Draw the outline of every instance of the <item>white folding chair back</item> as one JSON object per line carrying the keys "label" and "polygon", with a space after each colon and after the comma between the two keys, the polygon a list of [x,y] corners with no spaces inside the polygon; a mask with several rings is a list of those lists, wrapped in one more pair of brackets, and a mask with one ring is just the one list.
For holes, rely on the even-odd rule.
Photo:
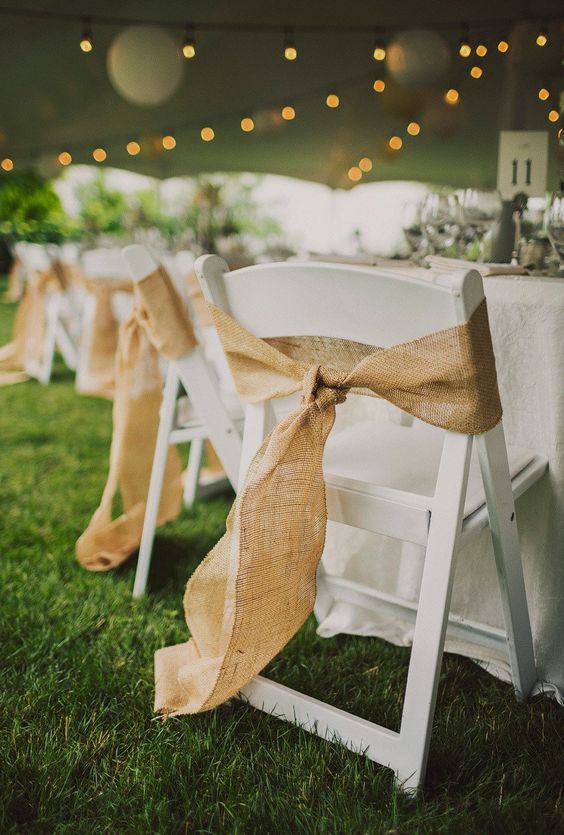
{"label": "white folding chair back", "polygon": [[[474,437],[446,431],[433,475],[433,488],[421,495],[393,483],[377,484],[378,470],[368,442],[353,449],[329,439],[324,462],[329,519],[424,546],[424,561],[411,657],[400,732],[396,733],[258,676],[242,693],[252,704],[322,736],[339,738],[345,745],[394,770],[404,790],[415,790],[424,779],[451,593],[455,553],[465,541],[490,522],[506,625],[506,642],[517,697],[526,698],[537,680],[514,509],[514,497],[536,481],[546,469],[546,460],[531,453],[520,456],[517,476],[512,485],[501,423],[493,431]],[[466,322],[484,298],[481,275],[472,270],[430,280],[372,268],[319,263],[264,264],[231,272],[218,256],[204,256],[194,265],[205,296],[258,337],[323,336],[388,347]],[[246,407],[240,482],[244,479],[250,462],[275,420],[269,402]],[[380,602],[364,587],[327,575],[320,566],[316,609],[322,616],[334,598],[374,607]],[[483,487],[465,513],[472,444],[477,448]],[[410,454],[401,448],[401,437],[413,441],[414,431],[408,426],[395,426],[398,461]]]}
{"label": "white folding chair back", "polygon": [[[213,445],[230,483],[236,487],[240,461],[242,410],[238,415],[229,410],[224,402],[215,370],[206,357],[204,348],[198,344],[193,350],[181,357],[168,363],[145,517],[133,593],[136,598],[145,591],[149,569],[168,448],[170,444],[190,442],[190,455],[185,477],[184,498],[187,505],[191,504],[196,496],[213,491],[218,485],[217,477],[211,484],[200,484],[200,476],[205,440],[209,439]],[[133,280],[140,281],[157,268],[157,263],[146,249],[138,244],[124,248],[123,257]],[[193,408],[193,414],[179,426],[177,420],[177,403],[181,384]]]}

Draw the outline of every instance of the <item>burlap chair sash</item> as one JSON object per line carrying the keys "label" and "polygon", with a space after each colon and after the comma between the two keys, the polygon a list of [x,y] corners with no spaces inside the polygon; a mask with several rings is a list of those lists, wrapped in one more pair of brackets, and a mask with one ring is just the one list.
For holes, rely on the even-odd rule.
{"label": "burlap chair sash", "polygon": [[[226,533],[189,579],[184,599],[185,613],[192,640],[157,651],[155,661],[156,688],[155,711],[164,714],[188,714],[213,708],[237,693],[283,648],[312,611],[316,592],[316,569],[323,550],[327,517],[322,461],[325,443],[335,418],[335,405],[344,401],[349,390],[362,390],[384,398],[425,422],[456,432],[471,434],[486,432],[500,421],[501,410],[485,300],[467,323],[383,350],[340,340],[333,343],[334,364],[319,363],[318,357],[330,355],[331,342],[314,338],[265,341],[250,334],[223,311],[209,306],[240,394],[250,404],[302,391],[301,404],[269,434],[251,463],[247,477],[228,518]],[[317,362],[302,362],[304,346]]]}
{"label": "burlap chair sash", "polygon": [[[191,324],[167,274],[159,270],[135,286],[136,304],[131,315],[121,328],[118,342],[115,373],[116,380],[113,410],[113,430],[108,477],[100,504],[86,529],[76,543],[76,555],[79,562],[90,571],[106,571],[116,567],[129,557],[139,546],[143,524],[154,450],[159,422],[159,408],[162,396],[162,378],[159,361],[160,350],[170,358],[175,358],[193,349],[197,343]],[[171,446],[168,454],[157,524],[162,524],[176,517],[181,509],[182,492],[180,460],[176,448]],[[123,513],[114,520],[112,510],[118,491],[121,495]]]}

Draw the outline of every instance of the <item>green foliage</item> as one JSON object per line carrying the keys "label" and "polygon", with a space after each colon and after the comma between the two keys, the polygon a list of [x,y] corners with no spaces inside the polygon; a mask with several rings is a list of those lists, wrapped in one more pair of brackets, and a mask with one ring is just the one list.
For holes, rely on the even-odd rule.
{"label": "green foliage", "polygon": [[[72,374],[58,363],[50,386],[29,382],[3,389],[1,414],[0,501],[3,510],[0,531],[0,636],[0,833],[59,833],[63,835],[222,833],[298,833],[320,835],[499,833],[564,833],[563,768],[564,726],[561,707],[545,698],[517,705],[510,686],[495,679],[466,658],[445,656],[425,793],[411,800],[394,789],[391,771],[236,701],[204,714],[154,721],[152,714],[154,650],[188,638],[182,611],[183,588],[187,577],[223,531],[230,496],[199,502],[157,533],[147,599],[131,600],[134,561],[109,574],[88,573],[74,560],[74,544],[100,499],[106,473],[111,430],[111,403],[75,394]],[[398,726],[409,651],[368,637],[318,638],[312,618],[266,670],[272,678],[366,717]],[[9,339],[13,310],[0,305],[0,345]]]}
{"label": "green foliage", "polygon": [[123,238],[127,233],[127,217],[128,205],[126,196],[119,190],[108,186],[103,172],[99,172],[93,180],[77,187],[77,196],[80,202],[79,220],[85,238],[94,241],[98,236],[107,235]]}
{"label": "green foliage", "polygon": [[58,243],[73,232],[73,225],[63,211],[60,200],[50,181],[45,180],[32,170],[19,173],[13,173],[0,177],[0,233],[10,241],[25,240],[40,243]]}

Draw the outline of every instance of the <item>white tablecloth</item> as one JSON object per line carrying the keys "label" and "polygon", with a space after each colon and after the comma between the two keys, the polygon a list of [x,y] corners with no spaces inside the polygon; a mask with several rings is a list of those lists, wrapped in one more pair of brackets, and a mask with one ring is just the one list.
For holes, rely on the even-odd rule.
{"label": "white tablecloth", "polygon": [[[484,278],[504,415],[504,424],[508,443],[541,452],[549,459],[549,472],[516,503],[539,680],[538,690],[550,693],[564,705],[564,280],[506,276]],[[323,561],[328,571],[412,601],[417,599],[421,560],[399,542],[330,522]],[[453,613],[496,627],[503,627],[503,622],[489,529],[458,554],[452,605]],[[326,636],[342,633],[378,636],[399,645],[411,644],[413,625],[377,612],[337,602],[319,626],[319,634]],[[371,398],[353,397],[339,407],[334,432],[365,416],[392,419],[390,407]],[[446,650],[479,659],[488,670],[503,679],[510,678],[505,653],[455,640],[447,635]],[[413,431],[427,431],[423,425]]]}

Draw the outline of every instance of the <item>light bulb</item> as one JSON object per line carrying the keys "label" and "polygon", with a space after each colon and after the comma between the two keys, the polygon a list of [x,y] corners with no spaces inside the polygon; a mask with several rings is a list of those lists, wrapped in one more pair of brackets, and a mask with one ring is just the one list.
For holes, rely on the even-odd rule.
{"label": "light bulb", "polygon": [[384,80],[378,79],[374,81],[373,87],[374,91],[378,93],[382,93],[385,89],[386,85]]}
{"label": "light bulb", "polygon": [[500,39],[497,45],[497,48],[500,53],[505,53],[510,49],[508,41],[502,38],[503,39]]}
{"label": "light bulb", "polygon": [[283,107],[281,111],[281,115],[283,119],[289,121],[294,119],[296,114],[293,106],[288,105]]}
{"label": "light bulb", "polygon": [[357,166],[353,166],[348,170],[347,174],[350,180],[354,182],[359,181],[362,177],[362,173],[361,169]]}
{"label": "light bulb", "polygon": [[411,135],[412,136],[417,136],[420,132],[421,128],[419,124],[419,123],[413,121],[408,124],[407,129],[407,133]]}
{"label": "light bulb", "polygon": [[285,30],[284,43],[284,56],[286,60],[290,61],[294,61],[297,57],[298,54],[292,29]]}
{"label": "light bulb", "polygon": [[445,102],[451,105],[456,105],[459,101],[459,92],[454,88],[450,88],[445,92],[444,97]]}
{"label": "light bulb", "polygon": [[468,26],[463,26],[458,48],[459,55],[464,58],[468,58],[471,54],[472,50],[469,38],[468,30]]}
{"label": "light bulb", "polygon": [[549,98],[550,94],[550,93],[548,89],[543,87],[538,92],[538,96],[539,100],[544,101],[545,101]]}
{"label": "light bulb", "polygon": [[70,153],[66,151],[62,151],[58,156],[58,160],[60,164],[64,166],[68,166],[72,161],[72,157]]}
{"label": "light bulb", "polygon": [[340,99],[338,95],[334,93],[329,93],[326,98],[326,105],[330,108],[335,108],[339,107]]}
{"label": "light bulb", "polygon": [[188,60],[196,57],[196,49],[194,29],[193,25],[187,25],[185,31],[182,49],[183,56]]}
{"label": "light bulb", "polygon": [[9,158],[5,158],[1,161],[0,166],[4,171],[8,172],[13,170],[14,166],[13,160]]}
{"label": "light bulb", "polygon": [[79,44],[80,48],[84,53],[90,53],[93,49],[93,38],[89,19],[85,18],[83,24],[83,29],[80,40]]}
{"label": "light bulb", "polygon": [[539,47],[543,47],[547,44],[548,40],[548,35],[547,31],[544,27],[538,34],[536,38],[536,43]]}
{"label": "light bulb", "polygon": [[92,155],[96,162],[102,162],[106,160],[107,156],[106,151],[102,148],[97,148],[93,150]]}
{"label": "light bulb", "polygon": [[126,148],[128,154],[134,156],[140,153],[141,147],[137,141],[131,141],[127,143]]}
{"label": "light bulb", "polygon": [[390,138],[388,143],[390,148],[395,151],[400,150],[403,144],[401,137],[395,135]]}
{"label": "light bulb", "polygon": [[486,56],[488,51],[488,47],[484,44],[483,45],[482,43],[477,45],[476,50],[475,49],[477,57],[484,57]]}
{"label": "light bulb", "polygon": [[386,54],[386,48],[383,42],[380,41],[375,43],[373,51],[373,58],[377,61],[381,61],[385,60]]}
{"label": "light bulb", "polygon": [[254,120],[250,117],[243,117],[240,124],[242,130],[245,132],[252,132],[255,126]]}
{"label": "light bulb", "polygon": [[162,141],[162,145],[165,150],[173,150],[176,146],[176,139],[171,134],[163,136]]}
{"label": "light bulb", "polygon": [[371,159],[367,157],[364,157],[359,160],[358,166],[362,172],[370,172],[373,167],[373,163]]}
{"label": "light bulb", "polygon": [[551,109],[548,114],[548,118],[550,122],[556,122],[560,119],[560,114],[558,110],[554,109]]}
{"label": "light bulb", "polygon": [[475,79],[478,79],[482,77],[483,73],[483,69],[476,65],[471,68],[470,73],[471,77]]}
{"label": "light bulb", "polygon": [[200,133],[202,141],[208,142],[212,141],[215,137],[215,133],[212,127],[206,126],[201,129]]}

